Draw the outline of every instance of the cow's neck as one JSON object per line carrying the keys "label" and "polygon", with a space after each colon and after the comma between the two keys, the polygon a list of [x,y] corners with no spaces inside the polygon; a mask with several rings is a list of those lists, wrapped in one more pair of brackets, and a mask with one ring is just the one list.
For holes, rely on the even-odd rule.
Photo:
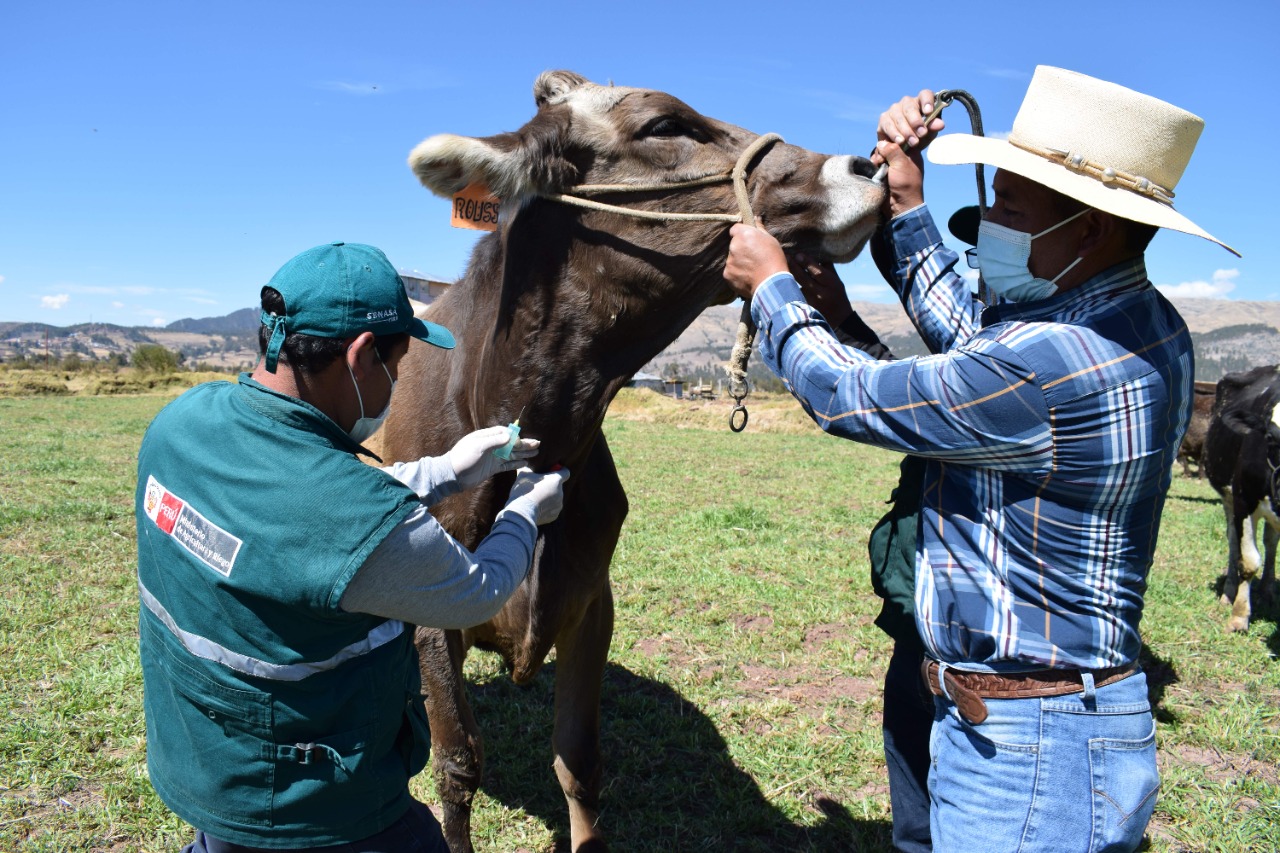
{"label": "cow's neck", "polygon": [[480,375],[487,377],[480,404],[488,423],[520,415],[525,434],[542,439],[545,459],[571,465],[588,451],[613,397],[631,376],[670,344],[723,289],[722,274],[727,236],[717,233],[696,252],[672,256],[669,243],[660,249],[644,246],[640,238],[662,241],[665,231],[648,224],[637,226],[645,231],[626,237],[592,229],[557,208],[545,205],[523,212],[505,235],[502,257],[502,286],[489,345],[485,348]]}

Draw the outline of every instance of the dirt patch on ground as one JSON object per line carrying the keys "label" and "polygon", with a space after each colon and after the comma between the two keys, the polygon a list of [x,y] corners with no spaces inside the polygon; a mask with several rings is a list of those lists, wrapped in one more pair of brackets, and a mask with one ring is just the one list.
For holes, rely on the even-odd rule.
{"label": "dirt patch on ground", "polygon": [[771,630],[774,624],[773,618],[767,615],[762,615],[742,616],[738,616],[733,619],[733,623],[739,630],[760,633],[765,633]]}
{"label": "dirt patch on ground", "polygon": [[648,658],[652,658],[657,656],[663,652],[666,645],[661,638],[644,638],[634,643],[633,648]]}
{"label": "dirt patch on ground", "polygon": [[809,667],[800,666],[781,669],[755,665],[742,665],[741,670],[743,678],[739,688],[741,695],[747,699],[779,698],[790,703],[801,713],[817,718],[836,700],[847,700],[859,704],[878,699],[882,689],[880,683],[874,680],[818,671]]}
{"label": "dirt patch on ground", "polygon": [[811,627],[806,631],[803,644],[806,651],[814,652],[830,643],[847,639],[851,633],[846,625],[842,623],[828,623]]}
{"label": "dirt patch on ground", "polygon": [[39,792],[26,789],[3,789],[4,807],[0,812],[3,817],[0,826],[6,826],[17,837],[33,838],[43,832],[40,821],[53,813],[70,811],[77,812],[90,808],[100,811],[105,805],[106,801],[101,784],[81,781],[77,786],[59,794],[51,794],[46,791]]}
{"label": "dirt patch on ground", "polygon": [[1169,761],[1185,766],[1201,767],[1208,780],[1220,784],[1252,776],[1272,786],[1280,785],[1280,770],[1273,764],[1257,760],[1247,755],[1222,751],[1214,747],[1204,747],[1192,745],[1177,745],[1160,750]]}

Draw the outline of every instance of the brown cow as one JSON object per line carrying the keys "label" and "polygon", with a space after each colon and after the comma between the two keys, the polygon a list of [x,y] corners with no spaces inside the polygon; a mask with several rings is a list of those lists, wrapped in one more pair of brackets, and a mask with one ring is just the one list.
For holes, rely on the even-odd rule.
{"label": "brown cow", "polygon": [[1193,407],[1187,430],[1178,450],[1177,459],[1181,464],[1184,478],[1192,476],[1192,465],[1195,469],[1194,476],[1204,478],[1203,457],[1205,440],[1213,410],[1217,383],[1197,380],[1194,384]]}
{"label": "brown cow", "polygon": [[[542,73],[533,87],[538,113],[521,130],[480,139],[441,134],[423,141],[409,157],[413,170],[428,189],[447,197],[473,182],[483,182],[502,199],[499,229],[479,240],[464,277],[430,308],[430,317],[454,331],[459,347],[451,352],[414,346],[400,367],[400,385],[383,434],[387,461],[438,455],[471,430],[520,418],[524,436],[542,440],[535,469],[561,463],[571,470],[561,517],[540,531],[533,568],[518,591],[494,620],[465,631],[418,630],[418,640],[432,736],[434,776],[444,809],[446,837],[454,853],[469,851],[470,804],[483,770],[480,735],[465,698],[461,670],[464,654],[473,645],[500,652],[518,683],[533,679],[554,645],[556,649],[554,767],[569,804],[573,851],[606,849],[597,822],[600,790],[599,697],[615,614],[607,570],[628,505],[601,428],[608,404],[629,377],[677,337],[708,305],[732,299],[721,276],[729,243],[726,223],[653,221],[573,206],[548,198],[585,184],[670,184],[728,173],[757,134],[707,117],[665,92],[596,85],[571,72]],[[822,155],[777,142],[754,158],[748,185],[753,210],[786,247],[843,263],[857,255],[876,226],[884,190],[869,178],[875,171],[866,158]],[[722,183],[596,195],[595,199],[652,211],[736,213],[733,189]],[[485,535],[511,484],[510,474],[442,502],[431,511],[461,541],[472,547]]]}

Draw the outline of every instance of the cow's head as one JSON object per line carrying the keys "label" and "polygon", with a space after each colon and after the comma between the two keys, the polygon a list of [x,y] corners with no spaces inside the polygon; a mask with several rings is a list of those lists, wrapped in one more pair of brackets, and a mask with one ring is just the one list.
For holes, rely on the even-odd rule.
{"label": "cow's head", "polygon": [[[543,72],[533,87],[538,114],[518,131],[480,138],[442,134],[423,141],[411,153],[409,163],[425,187],[446,198],[471,183],[484,183],[503,200],[504,218],[535,197],[570,192],[579,184],[648,184],[676,182],[729,172],[756,134],[702,115],[675,97],[651,90],[597,85],[570,71]],[[865,158],[816,154],[792,145],[776,144],[758,158],[747,183],[754,212],[783,245],[842,263],[857,255],[877,224],[884,189],[869,179],[875,170]],[[602,199],[612,203],[679,212],[737,213],[731,186],[726,184],[702,190]],[[696,225],[664,238],[674,253],[694,251],[713,234],[723,234],[727,226]],[[639,225],[624,224],[629,239],[643,231]],[[672,236],[690,241],[684,246],[670,243]]]}

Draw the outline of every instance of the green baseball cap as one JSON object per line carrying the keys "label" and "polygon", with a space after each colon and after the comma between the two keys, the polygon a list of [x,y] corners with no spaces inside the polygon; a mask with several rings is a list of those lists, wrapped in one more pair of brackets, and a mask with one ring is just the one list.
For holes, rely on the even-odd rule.
{"label": "green baseball cap", "polygon": [[272,330],[265,357],[267,371],[275,373],[281,346],[287,334],[297,333],[326,338],[350,338],[367,331],[379,336],[404,332],[422,341],[444,349],[453,349],[455,338],[445,327],[415,318],[401,278],[381,250],[369,245],[338,242],[312,248],[292,258],[277,271],[268,284],[283,296],[285,307],[284,316],[262,312],[262,323]]}

